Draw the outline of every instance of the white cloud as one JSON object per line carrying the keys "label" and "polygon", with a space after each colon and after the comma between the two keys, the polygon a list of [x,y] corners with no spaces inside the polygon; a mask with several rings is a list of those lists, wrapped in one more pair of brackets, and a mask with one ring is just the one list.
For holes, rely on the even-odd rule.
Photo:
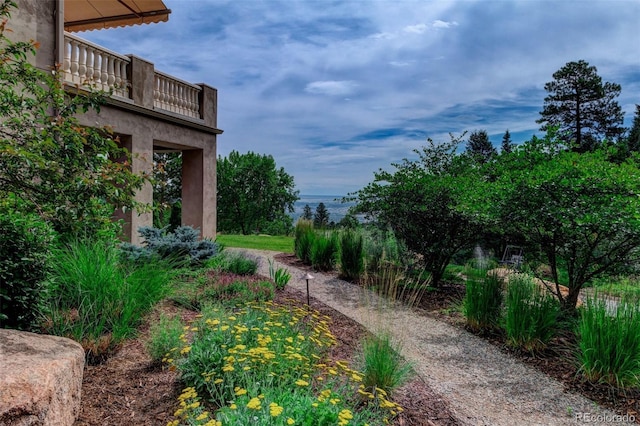
{"label": "white cloud", "polygon": [[458,26],[458,23],[455,21],[450,22],[439,20],[434,20],[432,24],[434,28],[449,28],[453,26]]}
{"label": "white cloud", "polygon": [[406,32],[411,33],[420,34],[424,33],[427,29],[427,25],[423,23],[407,26],[403,29]]}
{"label": "white cloud", "polygon": [[334,96],[337,95],[347,95],[353,93],[353,92],[357,84],[352,81],[315,81],[310,83],[305,87],[305,91],[309,93],[315,94],[330,95]]}

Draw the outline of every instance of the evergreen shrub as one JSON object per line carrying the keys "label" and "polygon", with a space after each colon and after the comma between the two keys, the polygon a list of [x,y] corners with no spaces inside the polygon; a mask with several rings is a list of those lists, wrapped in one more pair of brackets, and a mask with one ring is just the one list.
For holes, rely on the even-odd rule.
{"label": "evergreen shrub", "polygon": [[326,271],[330,270],[334,267],[339,251],[339,246],[338,239],[335,234],[331,233],[327,234],[319,234],[314,237],[311,249],[311,264],[313,268],[322,271]]}
{"label": "evergreen shrub", "polygon": [[364,268],[364,263],[363,240],[362,234],[354,230],[344,230],[340,236],[340,262],[341,276],[348,280],[361,278]]}

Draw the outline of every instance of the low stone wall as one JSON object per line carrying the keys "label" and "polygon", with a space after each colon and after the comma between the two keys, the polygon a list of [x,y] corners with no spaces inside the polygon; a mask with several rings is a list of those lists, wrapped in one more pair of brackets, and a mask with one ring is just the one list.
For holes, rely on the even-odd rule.
{"label": "low stone wall", "polygon": [[80,410],[81,391],[84,363],[84,351],[79,344],[69,339],[52,336],[35,334],[21,331],[0,329],[0,425],[13,426],[41,425],[72,426]]}

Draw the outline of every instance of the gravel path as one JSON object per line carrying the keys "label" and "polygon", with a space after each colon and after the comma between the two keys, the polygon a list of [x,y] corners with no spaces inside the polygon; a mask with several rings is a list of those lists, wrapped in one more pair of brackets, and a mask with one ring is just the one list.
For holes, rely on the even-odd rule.
{"label": "gravel path", "polygon": [[[587,423],[596,424],[625,424],[619,416],[580,395],[563,391],[562,384],[513,358],[503,353],[477,336],[433,318],[401,307],[384,306],[369,292],[357,286],[322,273],[313,273],[314,279],[310,281],[310,293],[312,297],[362,324],[372,332],[389,331],[402,346],[402,353],[433,390],[449,402],[451,409],[461,423],[472,425],[571,425]],[[290,287],[306,292],[306,283],[302,278],[304,271],[276,262],[276,267],[287,268],[291,273]],[[261,258],[259,273],[269,277],[268,259],[273,259],[275,252],[245,250]]]}

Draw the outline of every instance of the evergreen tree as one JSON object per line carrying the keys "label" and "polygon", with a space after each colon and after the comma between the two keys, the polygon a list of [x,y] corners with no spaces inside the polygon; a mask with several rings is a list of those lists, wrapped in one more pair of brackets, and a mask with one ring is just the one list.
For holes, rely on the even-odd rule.
{"label": "evergreen tree", "polygon": [[549,93],[544,102],[543,111],[540,112],[541,118],[536,122],[542,125],[540,129],[545,131],[558,127],[563,142],[577,152],[591,151],[598,146],[603,138],[612,141],[623,133],[623,114],[620,106],[615,99],[620,93],[622,87],[618,84],[607,82],[603,83],[594,66],[590,66],[586,61],[581,60],[577,62],[570,62],[553,74],[554,80],[545,84],[545,90]]}
{"label": "evergreen tree", "polygon": [[470,135],[466,145],[466,152],[479,162],[485,163],[491,160],[497,153],[488,136],[486,130],[478,130],[480,131],[475,131]]}
{"label": "evergreen tree", "polygon": [[329,214],[324,203],[320,202],[316,209],[313,220],[315,228],[326,228],[329,223]]}
{"label": "evergreen tree", "polygon": [[507,129],[503,137],[502,141],[501,150],[503,153],[507,153],[507,154],[512,152],[514,144],[512,142],[509,130]]}
{"label": "evergreen tree", "polygon": [[311,209],[309,205],[307,204],[306,204],[303,209],[302,219],[307,220],[312,220],[313,218],[313,214]]}
{"label": "evergreen tree", "polygon": [[640,105],[636,103],[636,110],[631,129],[627,140],[627,144],[629,151],[636,152],[640,152]]}

